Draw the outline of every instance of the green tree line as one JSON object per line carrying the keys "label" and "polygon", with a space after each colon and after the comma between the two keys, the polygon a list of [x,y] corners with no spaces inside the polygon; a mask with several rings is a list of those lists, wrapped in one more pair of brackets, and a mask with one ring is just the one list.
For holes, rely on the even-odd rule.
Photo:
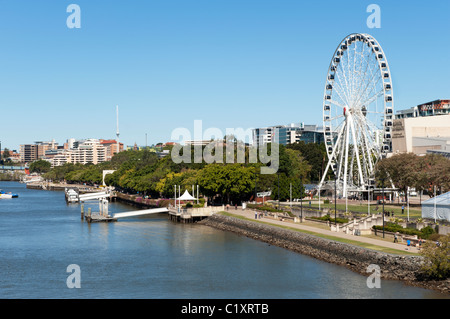
{"label": "green tree line", "polygon": [[398,188],[406,194],[408,187],[415,188],[418,192],[422,191],[433,198],[435,187],[437,195],[450,190],[450,160],[439,154],[427,154],[423,156],[419,156],[412,153],[404,153],[391,156],[382,160],[377,163],[376,170],[377,182],[379,186],[383,180],[385,186],[389,187],[393,186]]}
{"label": "green tree line", "polygon": [[49,169],[44,163],[39,162],[33,167],[42,172],[45,179],[56,181],[64,181],[71,183],[102,184],[103,170],[115,170],[114,173],[106,175],[105,183],[123,192],[140,193],[155,198],[173,198],[175,185],[179,185],[182,193],[186,190],[191,191],[193,185],[199,185],[200,193],[211,198],[216,197],[221,203],[238,202],[253,199],[257,192],[272,191],[272,199],[288,200],[292,194],[292,198],[299,198],[305,195],[303,185],[319,179],[323,171],[323,164],[326,155],[324,145],[299,143],[287,146],[279,145],[278,168],[277,172],[273,174],[261,174],[261,167],[269,165],[258,161],[254,163],[250,161],[250,149],[245,146],[245,159],[243,163],[237,161],[237,145],[234,150],[234,162],[229,163],[230,154],[224,153],[224,163],[206,163],[204,159],[199,160],[194,158],[194,146],[191,153],[191,163],[175,163],[170,155],[161,158],[155,153],[145,150],[128,150],[115,155],[111,161],[95,165],[67,164]]}
{"label": "green tree line", "polygon": [[[30,165],[30,170],[42,173],[45,179],[56,181],[66,181],[70,183],[102,184],[103,170],[116,170],[113,174],[107,175],[105,179],[107,185],[111,185],[124,192],[145,194],[153,198],[168,198],[173,197],[175,185],[180,186],[182,192],[192,189],[192,185],[199,185],[201,194],[210,197],[216,196],[219,200],[225,203],[252,199],[256,192],[272,191],[272,199],[286,200],[290,198],[292,189],[292,198],[301,198],[304,194],[303,184],[319,181],[322,177],[327,160],[326,150],[324,144],[308,144],[302,142],[286,146],[279,145],[278,170],[273,174],[260,174],[260,168],[268,164],[250,162],[250,148],[245,147],[245,159],[242,164],[238,159],[237,151],[239,146],[235,145],[234,152],[234,162],[226,164],[229,153],[223,152],[223,163],[206,163],[204,159],[195,158],[195,151],[193,146],[190,153],[191,159],[190,163],[175,163],[170,155],[159,159],[156,153],[145,150],[128,150],[115,155],[111,161],[95,165],[69,164],[52,168],[47,161],[36,161]],[[440,155],[430,154],[419,156],[410,153],[394,155],[378,162],[376,169],[377,182],[379,187],[383,178],[386,187],[394,186],[405,192],[409,186],[433,196],[435,186],[438,194],[450,190],[450,160]],[[331,169],[328,177],[332,178]]]}

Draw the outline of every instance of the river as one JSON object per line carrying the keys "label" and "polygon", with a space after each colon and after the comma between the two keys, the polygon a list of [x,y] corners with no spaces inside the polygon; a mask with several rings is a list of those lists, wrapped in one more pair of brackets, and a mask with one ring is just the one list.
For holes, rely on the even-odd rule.
{"label": "river", "polygon": [[[352,272],[346,268],[330,264],[277,247],[241,236],[221,231],[200,224],[180,224],[169,221],[166,214],[121,219],[113,223],[98,223],[90,224],[80,219],[80,204],[66,204],[63,192],[27,189],[25,184],[14,182],[0,182],[0,189],[19,194],[19,198],[9,199],[0,199],[0,298],[5,299],[75,299],[99,298],[104,299],[228,299],[335,299],[372,298],[379,299],[402,298],[435,299],[448,297],[434,291],[408,286],[400,282],[382,280],[380,288],[367,288],[367,277]],[[112,202],[109,206],[110,214],[137,209],[121,203]],[[69,288],[68,279],[76,272],[68,265],[77,265],[79,288]],[[86,206],[98,211],[98,205],[94,203]]]}

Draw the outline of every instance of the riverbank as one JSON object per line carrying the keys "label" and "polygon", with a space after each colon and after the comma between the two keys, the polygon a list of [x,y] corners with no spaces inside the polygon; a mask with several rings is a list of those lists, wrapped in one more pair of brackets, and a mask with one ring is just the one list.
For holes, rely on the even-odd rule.
{"label": "riverbank", "polygon": [[[392,253],[380,252],[355,245],[347,244],[331,239],[326,239],[287,229],[280,227],[267,225],[251,220],[245,220],[216,214],[199,223],[222,230],[231,232],[268,243],[268,244],[281,247],[331,263],[344,266],[358,273],[368,276],[367,265],[376,264],[381,268],[381,277],[386,279],[403,281],[411,285],[438,291],[446,294],[450,294],[450,280],[442,282],[427,282],[418,280],[419,271],[422,258],[418,256],[408,256]],[[151,207],[158,204],[156,200],[144,199],[140,196],[117,193],[115,199],[129,205],[140,207]],[[239,209],[235,211],[252,215],[255,213]],[[366,238],[352,236],[352,240],[360,241]],[[289,227],[306,227],[299,224],[293,224]],[[57,190],[57,187],[51,187],[46,190]],[[276,223],[276,221],[267,220],[272,223]],[[319,231],[315,227],[314,232]]]}
{"label": "riverbank", "polygon": [[399,280],[413,286],[436,290],[446,294],[450,294],[450,280],[437,282],[435,281],[424,281],[420,280],[420,270],[423,259],[421,256],[408,256],[385,253],[360,247],[353,245],[311,235],[298,231],[282,228],[275,225],[270,225],[224,215],[220,214],[216,214],[200,222],[201,224],[225,231],[229,231],[241,235],[318,259],[327,262],[343,266],[353,271],[367,276],[373,272],[367,273],[368,266],[373,264],[379,266],[381,278],[391,280]]}

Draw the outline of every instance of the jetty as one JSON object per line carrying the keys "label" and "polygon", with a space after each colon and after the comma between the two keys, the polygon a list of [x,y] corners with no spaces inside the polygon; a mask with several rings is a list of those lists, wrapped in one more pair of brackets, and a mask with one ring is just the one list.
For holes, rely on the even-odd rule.
{"label": "jetty", "polygon": [[185,208],[170,206],[168,210],[169,212],[169,219],[172,221],[184,223],[191,223],[200,221],[220,211],[224,211],[225,209],[223,205],[221,206],[211,206],[199,208]]}
{"label": "jetty", "polygon": [[100,198],[99,201],[99,212],[92,212],[92,208],[90,207],[89,207],[86,215],[85,216],[84,204],[81,205],[81,220],[85,219],[88,223],[105,222],[112,222],[117,221],[117,218],[113,217],[108,214],[108,209],[109,203],[107,199],[105,198]]}
{"label": "jetty", "polygon": [[173,207],[170,203],[168,207],[157,207],[116,213],[112,216],[108,214],[108,199],[112,193],[111,191],[107,191],[85,194],[79,194],[78,189],[66,189],[66,200],[69,201],[84,203],[86,201],[99,200],[99,212],[95,213],[89,207],[86,217],[83,203],[81,206],[82,219],[86,219],[89,223],[94,222],[107,222],[116,221],[120,219],[155,214],[168,213],[168,218],[172,221],[184,223],[191,223],[200,221],[220,211],[226,210],[225,209],[224,205],[218,206],[192,207],[181,207],[181,200],[197,200],[189,195],[187,191],[184,195],[178,198],[175,198],[175,204]]}

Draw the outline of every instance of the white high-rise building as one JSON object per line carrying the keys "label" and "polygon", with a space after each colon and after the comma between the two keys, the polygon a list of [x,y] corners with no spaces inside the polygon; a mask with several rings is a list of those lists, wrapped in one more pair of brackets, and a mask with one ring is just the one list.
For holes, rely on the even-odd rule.
{"label": "white high-rise building", "polygon": [[101,144],[100,140],[96,139],[89,139],[81,141],[77,141],[74,139],[68,139],[68,149],[62,150],[53,156],[50,160],[53,166],[60,166],[66,163],[70,163],[77,164],[75,163],[87,164],[89,163],[96,164],[107,161],[107,148]]}
{"label": "white high-rise building", "polygon": [[75,164],[76,163],[86,164],[88,163],[97,164],[106,161],[106,148],[102,145],[98,139],[88,139],[78,145],[78,148],[71,150],[71,162]]}

